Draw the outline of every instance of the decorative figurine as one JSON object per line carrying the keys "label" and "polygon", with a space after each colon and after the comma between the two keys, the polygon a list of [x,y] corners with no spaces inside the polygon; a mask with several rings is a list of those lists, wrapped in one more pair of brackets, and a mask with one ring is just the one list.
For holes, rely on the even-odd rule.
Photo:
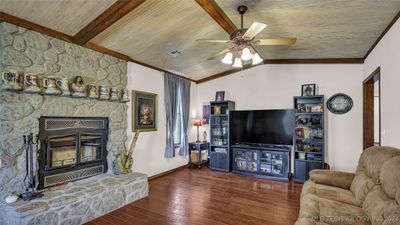
{"label": "decorative figurine", "polygon": [[127,102],[131,101],[129,99],[129,90],[127,89],[122,89],[121,92],[121,97],[120,102]]}
{"label": "decorative figurine", "polygon": [[91,98],[99,98],[99,94],[98,90],[97,85],[93,84],[89,84],[88,87],[88,97]]}
{"label": "decorative figurine", "polygon": [[100,85],[99,87],[100,97],[98,98],[105,100],[106,100],[110,99],[110,95],[109,90],[105,85]]}
{"label": "decorative figurine", "polygon": [[23,80],[24,91],[30,93],[39,93],[41,90],[38,85],[38,78],[36,74],[30,73],[24,73],[23,78],[24,82]]}
{"label": "decorative figurine", "polygon": [[44,77],[42,80],[42,86],[45,88],[42,91],[43,94],[53,95],[57,95],[62,93],[61,92],[57,87],[57,83],[56,85],[57,80],[56,78],[52,76],[47,76],[49,77]]}
{"label": "decorative figurine", "polygon": [[67,96],[71,95],[70,89],[69,86],[69,82],[67,78],[62,78],[56,81],[57,86],[61,89],[62,93],[62,95]]}
{"label": "decorative figurine", "polygon": [[110,91],[110,100],[115,101],[119,100],[118,91],[117,87],[112,87]]}
{"label": "decorative figurine", "polygon": [[72,96],[79,97],[86,97],[86,91],[85,93],[86,87],[83,80],[82,76],[76,76],[73,83],[72,82],[71,88],[72,92]]}
{"label": "decorative figurine", "polygon": [[207,133],[205,130],[203,133],[203,142],[206,143],[207,141]]}
{"label": "decorative figurine", "polygon": [[20,72],[19,72],[15,70],[11,70],[8,72],[3,72],[1,78],[3,82],[3,85],[4,89],[11,90],[21,90],[22,88],[20,84]]}

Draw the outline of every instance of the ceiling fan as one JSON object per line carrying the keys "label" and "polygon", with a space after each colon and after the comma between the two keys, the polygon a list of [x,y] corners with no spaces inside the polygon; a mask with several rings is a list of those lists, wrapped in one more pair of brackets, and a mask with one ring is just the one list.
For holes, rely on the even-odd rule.
{"label": "ceiling fan", "polygon": [[[259,22],[255,22],[247,29],[243,28],[243,16],[247,10],[247,6],[241,4],[237,9],[241,17],[241,28],[237,30],[230,35],[230,40],[199,39],[195,40],[200,42],[221,43],[232,43],[233,46],[223,50],[211,56],[208,60],[213,60],[222,55],[226,53],[226,55],[222,58],[221,62],[225,64],[230,64],[234,67],[241,67],[245,64],[250,63],[254,65],[261,63],[263,60],[258,53],[254,47],[254,45],[292,45],[296,43],[296,38],[288,38],[266,39],[255,39],[255,36],[268,26],[267,25]],[[233,62],[234,55],[235,58]]]}

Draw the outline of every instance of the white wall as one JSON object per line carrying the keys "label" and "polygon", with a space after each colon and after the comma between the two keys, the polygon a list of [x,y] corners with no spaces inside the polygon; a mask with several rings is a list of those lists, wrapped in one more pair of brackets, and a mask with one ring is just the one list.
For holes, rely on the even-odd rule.
{"label": "white wall", "polygon": [[352,65],[336,64],[314,65],[263,65],[256,67],[198,85],[198,109],[201,109],[202,105],[215,98],[215,92],[222,90],[226,91],[226,99],[235,101],[237,110],[254,109],[280,109],[293,108],[293,96],[297,96],[301,95],[301,84],[316,83],[317,87],[317,94],[321,94],[325,95],[326,100],[332,95],[340,92],[347,94],[352,97],[354,104],[352,109],[349,113],[342,115],[336,115],[329,112],[326,113],[327,121],[327,161],[333,169],[348,171],[354,171],[358,161],[358,158],[362,151],[362,96],[363,64],[358,64]]}
{"label": "white wall", "polygon": [[[142,132],[139,137],[134,152],[133,171],[141,172],[151,176],[179,167],[188,163],[188,158],[180,156],[177,151],[176,157],[169,159],[164,158],[164,154],[166,138],[166,118],[164,100],[164,82],[163,73],[140,65],[128,62],[128,90],[135,90],[156,93],[158,96],[158,118],[157,131],[147,132]],[[128,147],[133,137],[132,126],[131,103],[128,103],[128,126],[127,130],[128,136]],[[191,94],[191,111],[194,115],[196,111],[196,96],[197,92],[196,88],[196,84],[192,83]],[[189,127],[190,130],[189,141],[194,141],[194,127]],[[189,125],[193,123],[190,120]]]}
{"label": "white wall", "polygon": [[400,94],[400,90],[399,86],[400,82],[400,20],[398,20],[379,42],[378,44],[366,59],[364,65],[364,78],[368,77],[376,68],[381,67],[381,113],[382,145],[385,145],[400,148],[400,133],[399,129],[400,121],[400,102],[399,98]]}

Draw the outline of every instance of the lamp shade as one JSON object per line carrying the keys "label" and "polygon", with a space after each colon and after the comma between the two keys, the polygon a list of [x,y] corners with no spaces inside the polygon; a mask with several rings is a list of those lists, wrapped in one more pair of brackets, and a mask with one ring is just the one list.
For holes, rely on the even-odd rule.
{"label": "lamp shade", "polygon": [[230,52],[229,51],[221,61],[222,63],[227,64],[231,64],[233,63],[232,58],[233,58],[233,54]]}
{"label": "lamp shade", "polygon": [[262,60],[258,53],[254,53],[252,57],[252,65],[255,65],[260,63],[264,60]]}
{"label": "lamp shade", "polygon": [[202,119],[198,118],[197,117],[194,121],[193,125],[196,126],[201,126],[202,124]]}
{"label": "lamp shade", "polygon": [[234,64],[231,66],[235,67],[240,68],[242,67],[242,62],[240,58],[238,57],[236,58],[235,59]]}
{"label": "lamp shade", "polygon": [[245,61],[252,59],[252,53],[251,53],[249,48],[247,47],[246,47],[242,50],[241,59]]}

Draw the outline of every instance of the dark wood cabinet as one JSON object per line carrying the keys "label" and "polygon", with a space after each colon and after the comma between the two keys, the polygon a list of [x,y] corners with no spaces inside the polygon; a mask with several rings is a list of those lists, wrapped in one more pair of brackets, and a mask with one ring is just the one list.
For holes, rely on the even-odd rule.
{"label": "dark wood cabinet", "polygon": [[288,182],[290,178],[290,168],[291,150],[292,146],[279,146],[263,147],[259,147],[244,145],[232,145],[233,159],[232,161],[233,165],[233,172],[235,173],[263,178]]}
{"label": "dark wood cabinet", "polygon": [[309,172],[314,169],[323,169],[325,162],[325,119],[324,115],[325,111],[324,106],[324,98],[323,94],[318,96],[308,96],[294,97],[295,122],[294,129],[295,140],[294,153],[294,173],[296,182],[304,182],[309,179]]}
{"label": "dark wood cabinet", "polygon": [[216,101],[214,102],[210,102],[211,113],[210,116],[210,145],[209,149],[210,153],[209,168],[219,171],[228,172],[231,170],[231,163],[230,165],[231,157],[230,143],[229,124],[229,112],[235,109],[235,102],[231,101]]}

